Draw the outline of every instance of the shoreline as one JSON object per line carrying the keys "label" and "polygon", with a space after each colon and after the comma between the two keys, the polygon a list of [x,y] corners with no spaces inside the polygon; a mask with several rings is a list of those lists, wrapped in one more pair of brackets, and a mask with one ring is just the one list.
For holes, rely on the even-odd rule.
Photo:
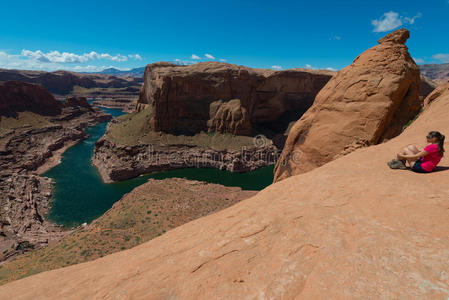
{"label": "shoreline", "polygon": [[75,140],[69,141],[66,143],[60,148],[52,152],[52,156],[51,156],[40,166],[34,171],[35,174],[40,176],[54,167],[60,164],[62,159],[62,155],[66,152],[65,151],[82,141],[84,139],[78,139],[80,140]]}
{"label": "shoreline", "polygon": [[[61,163],[63,154],[70,148],[87,138],[86,129],[111,119],[113,117],[99,109],[86,111],[80,108],[81,115],[73,115],[71,110],[64,111],[60,120],[58,119],[53,123],[62,125],[49,131],[38,130],[27,135],[17,134],[14,144],[10,144],[11,149],[6,149],[12,153],[23,143],[28,143],[30,147],[27,153],[20,153],[19,157],[11,156],[17,161],[16,165],[22,168],[12,169],[3,176],[4,180],[0,182],[0,202],[9,209],[2,212],[2,217],[10,221],[1,227],[4,237],[0,242],[0,263],[11,260],[32,250],[44,247],[63,238],[67,233],[76,228],[66,227],[47,218],[53,204],[54,181],[50,178],[42,175],[47,171]],[[61,120],[65,116],[72,117],[66,120]]]}

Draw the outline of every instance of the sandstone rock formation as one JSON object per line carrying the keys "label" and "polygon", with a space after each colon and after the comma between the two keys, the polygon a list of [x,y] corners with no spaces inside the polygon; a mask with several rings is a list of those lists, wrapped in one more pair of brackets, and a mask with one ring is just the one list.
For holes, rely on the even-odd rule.
{"label": "sandstone rock formation", "polygon": [[242,106],[240,99],[234,99],[224,102],[221,100],[215,101],[210,104],[209,120],[207,124],[209,131],[214,132],[230,133],[236,135],[240,134],[243,135],[251,135],[252,131],[250,119],[248,112],[245,107]]}
{"label": "sandstone rock formation", "polygon": [[87,97],[67,97],[64,103],[65,106],[68,107],[82,107],[92,109],[92,107],[88,102],[86,98]]}
{"label": "sandstone rock formation", "polygon": [[111,115],[106,114],[98,108],[93,108],[84,100],[69,100],[70,105],[61,105],[50,93],[40,86],[21,82],[7,82],[0,85],[0,203],[0,261],[12,258],[16,255],[47,244],[59,238],[63,235],[60,228],[46,221],[45,217],[50,208],[51,198],[51,182],[37,175],[56,162],[51,160],[59,151],[86,137],[84,130],[89,126],[99,122],[103,122],[110,119]]}
{"label": "sandstone rock formation", "polygon": [[[210,138],[203,133],[192,137],[186,136],[180,138],[162,135],[162,139],[166,141],[173,140],[173,144],[162,143],[155,138],[154,143],[150,142],[132,145],[124,145],[115,142],[109,138],[103,137],[96,142],[92,162],[97,168],[104,182],[120,181],[136,177],[143,174],[147,174],[175,169],[190,168],[214,168],[234,172],[246,172],[255,170],[259,168],[274,164],[278,155],[278,150],[271,140],[262,138],[261,145],[254,144],[253,139],[246,137],[244,146],[237,148],[229,145],[225,148],[216,149],[213,145],[197,145],[196,140],[205,140],[213,143],[213,139],[222,139],[222,144],[234,137],[216,135]],[[178,144],[177,140],[182,140]]]}
{"label": "sandstone rock formation", "polygon": [[60,105],[48,91],[39,85],[31,84],[15,81],[8,81],[6,82],[0,82],[0,115],[14,115],[19,111],[27,110],[42,114],[48,114],[53,115],[61,112]]}
{"label": "sandstone rock formation", "polygon": [[295,124],[291,129],[281,157],[275,168],[275,182],[294,175],[309,171],[328,162],[361,146],[372,145],[391,138],[400,133],[402,129],[421,109],[422,103],[420,96],[421,81],[419,69],[408,52],[408,48],[404,44],[410,35],[407,29],[400,29],[378,40],[379,45],[369,49],[356,58],[352,64],[337,73],[318,94],[313,105]]}
{"label": "sandstone rock formation", "polygon": [[92,101],[92,105],[100,107],[110,108],[117,109],[121,110],[126,113],[131,113],[135,111],[136,110],[137,98],[135,99],[131,99],[126,97],[122,97],[114,95],[114,97],[108,98],[96,99]]}
{"label": "sandstone rock formation", "polygon": [[[317,93],[332,76],[334,72],[297,69],[282,71],[255,69],[225,63],[207,62],[186,66],[181,66],[163,62],[147,65],[138,105],[149,104],[152,109],[151,127],[155,131],[161,131],[173,134],[193,134],[203,131],[217,131],[223,133],[229,132],[239,135],[257,134],[262,128],[253,128],[258,126],[271,131],[278,132],[285,130],[290,121],[295,120],[310,107]],[[233,106],[237,105],[236,98],[240,101],[237,109],[240,115],[244,110],[245,120],[233,123],[233,128],[229,128],[228,121],[220,119],[225,115],[211,115],[211,111],[217,109],[218,100]],[[230,109],[223,107],[221,111]]]}
{"label": "sandstone rock formation", "polygon": [[441,84],[434,89],[433,92],[428,95],[424,101],[424,105],[425,107],[427,106],[436,99],[447,96],[449,93],[449,81],[446,82]]}
{"label": "sandstone rock formation", "polygon": [[426,134],[431,130],[449,132],[449,96],[445,94],[431,102],[421,115],[400,135],[384,143],[357,150],[308,173],[288,178],[270,186],[256,195],[220,212],[193,221],[171,230],[159,237],[137,247],[90,262],[35,275],[0,287],[0,299],[75,299],[106,298],[137,299],[318,299],[445,299],[449,296],[449,244],[448,191],[449,173],[449,155],[443,158],[437,171],[430,174],[419,174],[408,171],[389,169],[386,164],[399,149],[411,143],[423,148]]}

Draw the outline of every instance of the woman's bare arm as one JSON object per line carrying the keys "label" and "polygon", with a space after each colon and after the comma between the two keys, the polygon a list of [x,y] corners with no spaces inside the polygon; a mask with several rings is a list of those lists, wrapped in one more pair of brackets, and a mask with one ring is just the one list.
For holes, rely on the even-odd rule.
{"label": "woman's bare arm", "polygon": [[399,159],[416,160],[429,154],[428,153],[428,152],[423,150],[423,151],[420,152],[416,154],[412,155],[404,155],[398,154],[398,159]]}

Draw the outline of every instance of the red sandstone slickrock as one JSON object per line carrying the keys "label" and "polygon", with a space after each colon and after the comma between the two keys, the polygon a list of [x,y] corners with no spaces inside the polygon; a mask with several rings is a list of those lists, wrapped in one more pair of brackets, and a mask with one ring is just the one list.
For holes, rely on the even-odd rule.
{"label": "red sandstone slickrock", "polygon": [[378,40],[379,45],[370,48],[357,57],[352,64],[337,73],[318,94],[313,105],[295,124],[290,131],[282,155],[283,159],[279,160],[275,169],[275,182],[291,176],[309,171],[326,163],[359,147],[376,144],[393,137],[400,133],[403,127],[418,113],[422,106],[421,87],[421,82],[419,69],[409,54],[408,49],[404,44],[409,37],[409,31],[405,29],[399,29]]}
{"label": "red sandstone slickrock", "polygon": [[443,158],[437,171],[429,174],[418,174],[410,171],[389,169],[386,164],[404,145],[415,144],[422,148],[425,144],[425,137],[431,129],[449,133],[449,94],[445,93],[433,99],[415,121],[398,136],[384,143],[360,149],[304,174],[293,176],[271,185],[256,195],[224,210],[177,227],[142,245],[89,262],[38,274],[0,287],[0,299],[286,299],[447,299],[449,295],[449,217],[449,158],[448,154]]}

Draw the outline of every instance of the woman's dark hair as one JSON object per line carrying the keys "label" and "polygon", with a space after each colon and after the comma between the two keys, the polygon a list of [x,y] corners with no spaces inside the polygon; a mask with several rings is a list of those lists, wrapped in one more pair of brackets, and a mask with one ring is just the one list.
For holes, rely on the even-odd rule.
{"label": "woman's dark hair", "polygon": [[437,138],[437,143],[439,150],[441,156],[443,156],[445,151],[444,149],[444,145],[445,137],[444,135],[437,131],[430,131],[427,137],[430,138]]}

